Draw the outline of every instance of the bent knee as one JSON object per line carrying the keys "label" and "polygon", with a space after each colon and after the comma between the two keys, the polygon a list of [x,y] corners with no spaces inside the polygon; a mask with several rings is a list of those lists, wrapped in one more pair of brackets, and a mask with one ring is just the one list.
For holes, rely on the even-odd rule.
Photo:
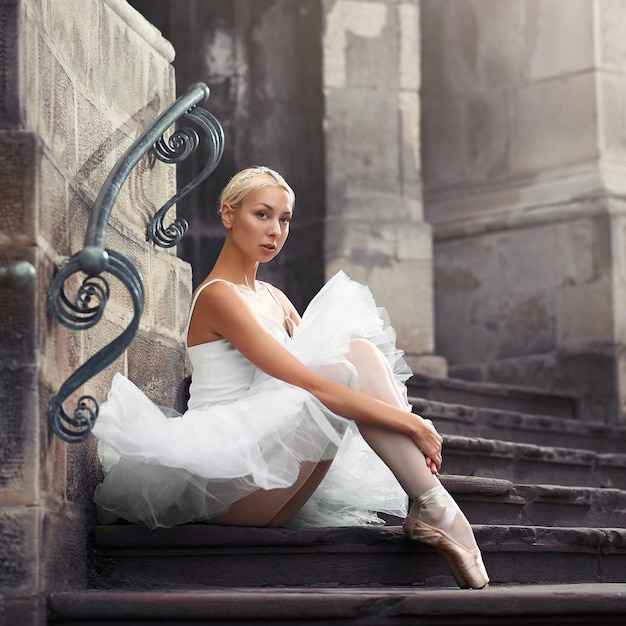
{"label": "bent knee", "polygon": [[366,339],[360,338],[350,340],[348,351],[346,355],[346,358],[353,363],[357,364],[365,360],[372,359],[378,360],[382,358],[382,355],[378,349],[373,343]]}

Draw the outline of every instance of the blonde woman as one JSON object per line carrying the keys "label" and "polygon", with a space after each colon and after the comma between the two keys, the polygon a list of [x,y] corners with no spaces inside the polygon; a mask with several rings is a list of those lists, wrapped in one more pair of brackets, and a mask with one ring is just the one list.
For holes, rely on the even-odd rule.
{"label": "blonde woman", "polygon": [[240,526],[337,525],[379,522],[376,511],[405,516],[407,496],[415,501],[403,525],[406,535],[433,546],[445,559],[459,587],[482,588],[489,582],[470,524],[438,479],[442,458],[442,438],[430,422],[411,412],[403,382],[411,375],[395,345],[395,334],[367,288],[339,273],[328,282],[310,304],[302,318],[281,290],[256,278],[259,265],[277,257],[287,239],[295,205],[294,192],[279,173],[258,165],[235,174],[222,192],[219,211],[227,236],[212,271],[194,292],[187,334],[187,346],[193,372],[188,409],[182,417],[168,417],[129,381],[118,373],[94,429],[106,477],[94,495],[104,522],[118,517],[159,527],[194,521]]}

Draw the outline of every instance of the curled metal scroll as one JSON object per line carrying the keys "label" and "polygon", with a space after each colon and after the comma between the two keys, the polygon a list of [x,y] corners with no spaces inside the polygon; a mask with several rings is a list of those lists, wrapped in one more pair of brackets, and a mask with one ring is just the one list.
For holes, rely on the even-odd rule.
{"label": "curled metal scroll", "polygon": [[[52,431],[66,442],[83,441],[91,432],[99,411],[98,402],[91,396],[81,396],[73,413],[69,415],[63,405],[65,400],[88,380],[111,364],[128,346],[136,333],[143,308],[145,298],[143,281],[137,269],[127,258],[113,250],[107,250],[107,272],[119,280],[129,292],[133,303],[133,319],[121,334],[91,357],[66,380],[50,403],[48,410],[48,424]],[[59,321],[72,330],[84,330],[94,327],[101,319],[110,294],[109,284],[102,275],[84,277],[74,296],[68,295],[68,279],[83,272],[80,268],[79,253],[71,257],[52,282],[48,292],[48,307]]]}
{"label": "curled metal scroll", "polygon": [[[178,163],[194,151],[200,141],[196,132],[187,129],[176,131],[166,140],[165,133],[182,117],[191,118],[205,131],[211,143],[211,157],[200,175],[165,204],[151,221],[161,225],[148,230],[155,233],[153,241],[164,247],[170,247],[176,243],[163,246],[159,241],[179,241],[188,225],[163,228],[163,216],[175,202],[205,179],[215,168],[222,155],[224,135],[219,123],[210,113],[196,106],[209,97],[209,89],[204,83],[195,83],[146,130],[117,162],[104,183],[94,203],[87,228],[83,249],[71,257],[54,278],[48,290],[48,308],[60,323],[73,330],[86,330],[92,328],[102,319],[110,293],[109,282],[103,274],[110,274],[118,280],[129,293],[133,303],[133,318],[121,334],[81,365],[62,385],[48,406],[48,427],[65,442],[78,442],[88,438],[99,413],[99,404],[93,396],[85,395],[79,398],[73,412],[67,412],[63,403],[91,378],[113,363],[131,343],[137,331],[145,300],[143,281],[137,268],[121,253],[103,247],[111,209],[124,183],[132,170],[141,158],[152,151],[158,159],[167,163]],[[79,286],[73,290],[70,286],[78,282]]]}
{"label": "curled metal scroll", "polygon": [[[149,221],[146,234],[148,240],[160,247],[167,248],[177,245],[186,232],[188,227],[187,221],[181,218],[177,218],[166,227],[164,222],[167,213],[172,206],[209,176],[217,166],[223,153],[224,145],[224,135],[222,127],[214,116],[204,109],[198,107],[187,112],[185,117],[194,121],[205,133],[209,142],[210,153],[208,161],[198,176],[185,186],[161,207]],[[198,135],[193,128],[183,128],[176,131],[168,138],[161,137],[154,145],[152,151],[156,158],[166,163],[179,163],[188,157],[198,146],[200,142]]]}

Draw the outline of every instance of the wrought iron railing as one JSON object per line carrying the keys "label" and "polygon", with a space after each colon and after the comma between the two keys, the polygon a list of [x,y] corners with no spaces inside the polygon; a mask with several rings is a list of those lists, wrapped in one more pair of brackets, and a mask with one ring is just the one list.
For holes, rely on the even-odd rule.
{"label": "wrought iron railing", "polygon": [[[144,306],[144,285],[139,271],[124,255],[104,247],[107,224],[112,208],[124,183],[135,166],[148,152],[164,163],[176,164],[186,159],[200,144],[200,137],[194,128],[188,127],[179,128],[167,135],[167,131],[183,118],[194,122],[204,133],[209,144],[209,159],[200,173],[162,206],[149,221],[146,231],[146,238],[157,246],[166,248],[175,246],[186,232],[189,224],[178,217],[166,226],[166,214],[173,205],[210,175],[221,159],[224,145],[224,134],[220,124],[212,114],[197,105],[209,98],[209,88],[204,83],[195,83],[144,132],[118,161],[103,184],[92,209],[82,250],[72,256],[56,275],[48,290],[48,308],[61,324],[73,330],[86,330],[95,326],[102,318],[110,293],[109,283],[104,275],[108,273],[118,279],[129,292],[133,305],[133,319],[123,332],[79,367],[62,385],[48,406],[48,423],[51,430],[65,442],[78,442],[88,438],[99,412],[98,402],[93,396],[85,395],[80,397],[72,414],[66,412],[64,402],[87,381],[114,362],[131,343],[137,331]],[[77,274],[83,276],[79,287],[70,296],[72,277]]]}

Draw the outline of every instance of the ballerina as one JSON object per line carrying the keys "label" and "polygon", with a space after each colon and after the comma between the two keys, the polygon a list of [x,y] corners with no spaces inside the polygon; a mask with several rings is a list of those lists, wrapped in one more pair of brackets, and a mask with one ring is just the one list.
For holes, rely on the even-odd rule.
{"label": "ballerina", "polygon": [[310,304],[302,318],[282,291],[256,278],[259,265],[274,260],[287,240],[295,202],[295,193],[279,173],[257,165],[235,174],[221,193],[219,214],[227,236],[212,271],[194,292],[187,332],[187,348],[193,372],[188,409],[183,416],[169,417],[126,378],[117,373],[94,430],[105,477],[94,493],[102,522],[121,517],[129,521],[141,521],[153,527],[200,521],[226,525],[274,527],[292,523],[369,523],[377,519],[375,511],[405,514],[407,495],[414,502],[402,526],[407,537],[430,544],[444,558],[460,588],[484,588],[489,580],[469,522],[439,480],[443,440],[431,422],[411,412],[404,382],[411,374],[395,346],[395,334],[367,288],[340,272],[328,282]]}

